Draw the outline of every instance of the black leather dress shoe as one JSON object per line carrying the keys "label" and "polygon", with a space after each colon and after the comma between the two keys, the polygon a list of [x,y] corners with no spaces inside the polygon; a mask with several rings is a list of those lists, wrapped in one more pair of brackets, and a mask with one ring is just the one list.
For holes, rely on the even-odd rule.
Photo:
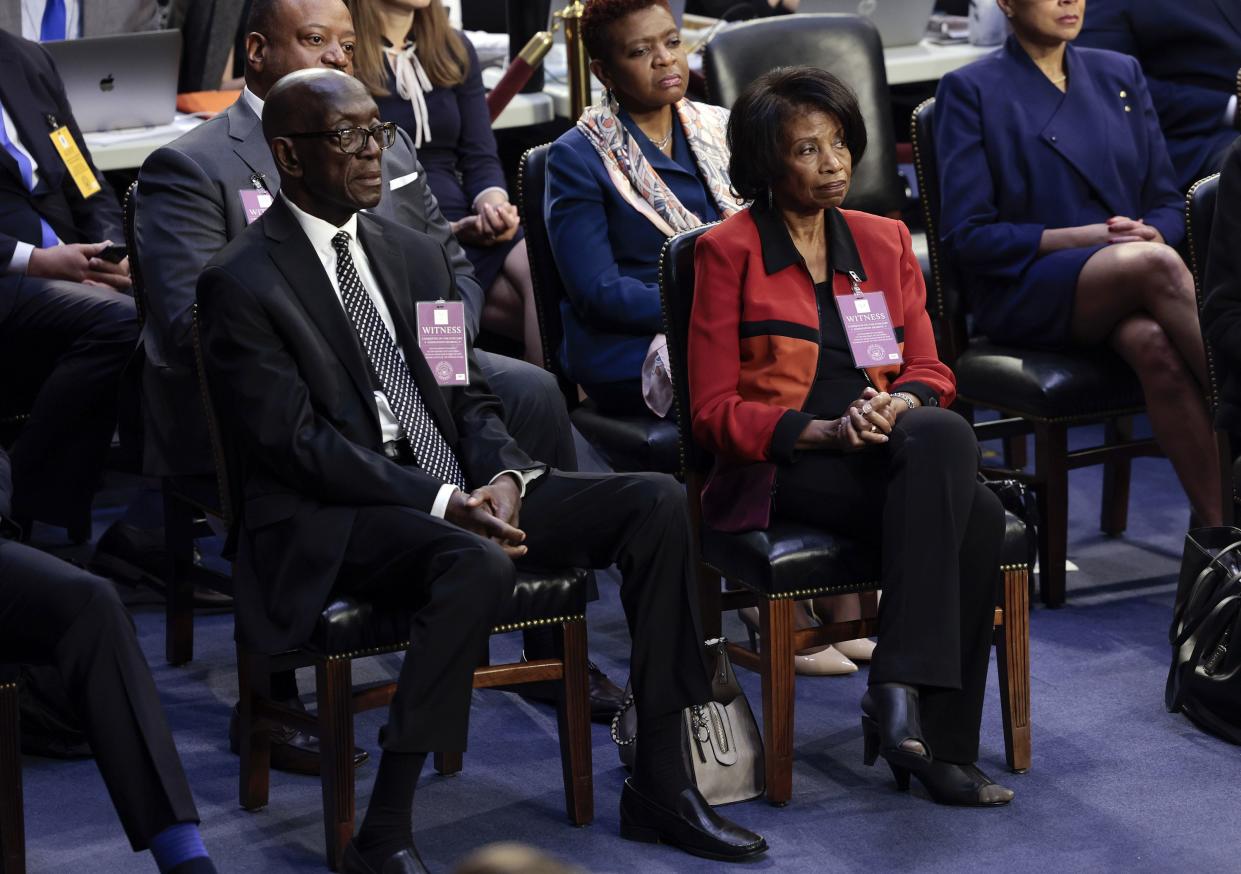
{"label": "black leather dress shoe", "polygon": [[[100,536],[89,566],[92,571],[125,585],[133,586],[141,584],[166,597],[167,585],[164,577],[167,571],[168,554],[164,542],[163,528],[145,529],[122,522],[115,522]],[[233,598],[225,593],[197,585],[194,589],[193,606],[197,608],[232,608]]]}
{"label": "black leather dress shoe", "polygon": [[377,869],[368,864],[352,840],[343,852],[342,867],[343,874],[429,874],[415,847],[408,847],[391,856]]}
{"label": "black leather dress shoe", "polygon": [[678,795],[674,807],[670,809],[645,796],[627,778],[622,791],[620,810],[620,833],[623,838],[650,843],[663,843],[700,857],[726,862],[740,861],[757,856],[769,849],[764,838],[721,817],[694,788],[687,788]]}
{"label": "black leather dress shoe", "polygon": [[[321,765],[320,749],[318,739],[302,731],[287,726],[274,726],[270,729],[271,737],[271,767],[276,770],[310,776],[319,776]],[[229,745],[233,754],[240,754],[239,707],[235,706],[230,717],[229,730]],[[369,755],[365,750],[355,747],[353,762],[355,768],[367,760]]]}

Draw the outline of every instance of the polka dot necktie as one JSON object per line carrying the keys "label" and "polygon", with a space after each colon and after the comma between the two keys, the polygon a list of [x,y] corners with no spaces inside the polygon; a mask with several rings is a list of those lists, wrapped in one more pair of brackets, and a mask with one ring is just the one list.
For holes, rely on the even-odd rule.
{"label": "polka dot necktie", "polygon": [[337,255],[337,278],[345,308],[390,405],[411,444],[418,465],[429,474],[464,490],[466,486],[462,470],[451,448],[431,417],[408,367],[402,358],[395,341],[386,328],[374,303],[358,276],[349,250],[350,234],[342,230],[333,237],[332,243]]}

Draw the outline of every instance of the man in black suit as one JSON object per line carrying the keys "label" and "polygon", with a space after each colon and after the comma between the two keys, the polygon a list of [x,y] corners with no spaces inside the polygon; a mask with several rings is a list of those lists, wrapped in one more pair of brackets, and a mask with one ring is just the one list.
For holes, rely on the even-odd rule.
{"label": "man in black suit", "polygon": [[381,742],[383,753],[365,822],[344,856],[346,872],[416,872],[410,820],[415,784],[427,752],[465,749],[473,670],[484,658],[489,629],[513,593],[514,559],[556,565],[621,568],[621,595],[633,639],[632,674],[639,715],[638,760],[621,798],[622,833],[732,860],[765,851],[764,839],[717,816],[693,786],[682,751],[682,709],[710,697],[690,581],[689,525],[682,487],[659,474],[594,475],[559,472],[531,459],[506,433],[502,408],[473,365],[470,385],[439,386],[418,344],[418,303],[457,299],[449,257],[435,240],[371,213],[384,195],[381,151],[395,140],[363,85],[338,71],[304,70],[286,76],[268,93],[263,125],[283,186],[275,204],[209,263],[197,286],[208,384],[225,433],[237,507],[238,634],[246,645],[276,651],[303,643],[333,592],[347,592],[413,612],[410,643]]}
{"label": "man in black suit", "polygon": [[211,874],[215,872],[197,831],[198,815],[149,670],[136,639],[132,622],[111,584],[47,554],[7,539],[16,532],[10,520],[11,485],[8,456],[0,449],[0,663],[50,664],[56,668],[71,702],[78,709],[102,776],[134,851],[151,850],[162,872],[181,874]]}
{"label": "man in black suit", "polygon": [[[110,263],[101,257],[108,243],[122,240],[120,213],[113,192],[93,166],[50,56],[37,44],[0,31],[0,185],[0,394],[6,398],[6,414],[28,411],[11,408],[18,398],[29,404],[30,418],[13,448],[14,514],[26,520],[34,519],[67,528],[75,541],[89,536],[91,499],[115,425],[120,373],[135,348],[138,330],[133,299],[123,292],[129,287],[128,262]],[[77,181],[69,167],[77,153],[83,161]],[[63,156],[53,142],[53,134],[72,146]]]}
{"label": "man in black suit", "polygon": [[[152,154],[142,166],[135,207],[137,245],[150,304],[142,336],[146,358],[142,391],[145,420],[145,468],[150,475],[179,476],[210,474],[213,468],[190,339],[190,314],[195,284],[205,264],[252,221],[241,199],[255,191],[272,196],[279,191],[280,177],[261,131],[265,94],[284,74],[313,66],[352,72],[353,21],[343,0],[255,0],[248,21],[246,89],[229,109]],[[479,365],[504,405],[512,434],[527,453],[564,471],[577,469],[571,426],[556,380],[541,368],[504,356],[479,352]],[[466,305],[467,325],[472,335],[477,332],[484,300],[468,259],[442,215],[407,134],[401,130],[383,165],[385,195],[375,213],[430,235],[448,251],[457,292]],[[300,732],[285,731],[273,743],[273,767],[301,773],[319,773],[318,741]],[[591,673],[592,711],[607,720],[618,707],[622,692],[595,668]],[[273,677],[273,695],[285,701],[298,697],[291,671]]]}

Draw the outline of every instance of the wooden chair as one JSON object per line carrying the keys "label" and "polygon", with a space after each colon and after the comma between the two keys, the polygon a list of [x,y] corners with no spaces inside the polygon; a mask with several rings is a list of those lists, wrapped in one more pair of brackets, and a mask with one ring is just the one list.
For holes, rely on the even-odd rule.
{"label": "wooden chair", "polygon": [[710,101],[730,108],[748,84],[774,67],[804,64],[825,69],[849,85],[856,93],[867,131],[867,146],[863,158],[854,168],[845,207],[882,215],[899,216],[906,203],[906,187],[897,170],[895,138],[882,44],[877,31],[869,19],[855,15],[827,14],[801,14],[791,17],[775,17],[730,25],[715,36],[705,50],[703,66]]}
{"label": "wooden chair", "polygon": [[[927,308],[935,324],[941,358],[956,372],[960,411],[972,420],[974,407],[998,410],[1003,418],[975,425],[980,440],[1001,438],[1024,445],[1026,435],[1034,434],[1034,471],[1029,473],[1011,459],[1024,457],[1024,452],[1008,451],[1009,467],[988,468],[991,475],[1016,478],[1032,486],[1037,499],[1041,598],[1048,607],[1065,604],[1068,512],[1068,471],[1101,463],[1104,467],[1100,529],[1116,537],[1126,528],[1132,458],[1162,455],[1154,439],[1132,440],[1131,419],[1146,409],[1135,373],[1112,352],[1045,351],[997,345],[967,331],[968,303],[954,265],[944,255],[939,240],[939,182],[933,131],[934,98],[915,108],[911,124],[915,164],[925,218],[933,281],[928,289]],[[1104,425],[1103,444],[1069,451],[1068,431],[1075,426]]]}
{"label": "wooden chair", "polygon": [[[1194,183],[1186,194],[1186,243],[1200,317],[1203,313],[1206,291],[1204,281],[1219,185],[1219,174],[1215,173]],[[1237,505],[1241,498],[1234,469],[1232,441],[1227,431],[1215,428],[1220,462],[1221,491],[1224,524],[1232,524],[1237,514]],[[1208,374],[1207,398],[1209,411],[1214,421],[1219,405],[1220,389],[1215,352],[1204,331],[1203,338],[1207,358]]]}
{"label": "wooden chair", "polygon": [[[731,643],[729,649],[735,663],[761,673],[767,795],[769,801],[780,805],[791,800],[792,782],[795,653],[804,649],[875,634],[878,620],[867,618],[796,631],[794,603],[814,596],[877,592],[880,578],[880,557],[873,548],[814,526],[777,520],[766,530],[737,534],[717,532],[702,522],[700,495],[712,458],[694,440],[691,428],[686,349],[694,287],[693,247],[704,227],[671,238],[662,251],[660,268],[661,294],[674,382],[676,420],[693,525],[698,537],[702,565],[699,570],[701,613],[706,637],[719,637],[722,611],[750,606],[759,608],[761,646],[758,652]],[[1008,513],[1002,564],[1003,586],[1001,606],[995,610],[995,634],[1007,763],[1017,773],[1031,767],[1029,664],[1029,576],[1025,524]],[[721,592],[721,576],[732,588]]]}
{"label": "wooden chair", "polygon": [[[266,806],[270,797],[270,724],[298,728],[319,738],[327,867],[338,871],[345,845],[353,838],[355,811],[353,714],[389,705],[396,690],[395,681],[355,689],[351,678],[354,659],[408,651],[412,613],[378,609],[367,601],[343,596],[335,598],[323,611],[309,640],[297,650],[275,654],[253,651],[238,642],[237,659],[240,699],[240,806],[251,811]],[[480,666],[474,672],[474,689],[551,681],[559,683],[558,722],[567,815],[578,826],[593,820],[593,785],[585,613],[587,573],[575,568],[548,574],[520,573],[510,606],[491,634],[507,633],[537,627],[556,627],[556,657],[525,662]],[[273,672],[312,666],[316,674],[317,714],[310,714],[281,704],[272,698],[270,678]],[[196,306],[193,325],[194,346],[217,473],[222,492],[229,493],[224,434],[219,429],[202,360]],[[435,766],[441,774],[462,770],[461,754],[435,754]],[[231,525],[233,505],[226,502],[226,521]]]}
{"label": "wooden chair", "polygon": [[[163,507],[165,547],[167,560],[163,573],[166,590],[166,618],[165,655],[169,664],[182,665],[193,658],[193,602],[195,585],[231,594],[232,586],[230,577],[204,567],[195,561],[195,540],[213,535],[207,517],[222,518],[227,499],[226,483],[213,475],[199,476],[168,476],[160,478]],[[134,181],[127,190],[123,202],[124,231],[129,257],[133,293],[140,325],[144,325],[149,307],[135,230],[138,182]]]}
{"label": "wooden chair", "polygon": [[521,158],[518,179],[518,204],[522,215],[534,286],[536,307],[542,339],[545,367],[556,376],[566,400],[571,420],[586,440],[599,450],[614,470],[675,472],[678,468],[676,452],[676,430],[670,421],[651,415],[621,416],[601,413],[590,399],[579,400],[578,387],[567,379],[559,363],[563,326],[560,307],[566,295],[551,249],[544,217],[544,199],[548,144],[529,149]]}
{"label": "wooden chair", "polygon": [[0,874],[26,874],[25,853],[18,692],[16,672],[0,665]]}

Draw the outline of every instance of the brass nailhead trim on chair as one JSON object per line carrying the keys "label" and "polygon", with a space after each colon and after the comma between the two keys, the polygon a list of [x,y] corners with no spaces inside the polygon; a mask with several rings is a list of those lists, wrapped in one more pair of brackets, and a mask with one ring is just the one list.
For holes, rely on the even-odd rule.
{"label": "brass nailhead trim on chair", "polygon": [[[536,627],[559,624],[566,622],[585,622],[585,615],[578,615],[531,620],[493,627],[489,634],[505,633]],[[349,660],[402,651],[408,648],[409,641],[384,646],[324,656],[327,661]]]}
{"label": "brass nailhead trim on chair", "polygon": [[[840,591],[859,592],[882,590],[879,582],[868,582],[858,585],[841,585],[810,589],[803,589],[767,595],[768,600],[802,599]],[[1002,572],[1029,571],[1029,567],[1024,564],[1013,564],[1011,565],[1001,565],[999,569]]]}
{"label": "brass nailhead trim on chair", "polygon": [[[1197,307],[1200,317],[1205,299],[1205,290],[1203,286],[1204,273],[1206,265],[1197,263],[1194,228],[1191,207],[1197,190],[1206,183],[1219,178],[1220,174],[1216,173],[1195,182],[1187,191],[1184,214],[1191,273],[1194,281]],[[1208,368],[1208,401],[1212,417],[1217,410],[1219,394],[1215,363],[1215,358],[1211,344],[1207,340],[1204,333],[1203,338]],[[1241,84],[1241,70],[1238,70],[1238,83]]]}

